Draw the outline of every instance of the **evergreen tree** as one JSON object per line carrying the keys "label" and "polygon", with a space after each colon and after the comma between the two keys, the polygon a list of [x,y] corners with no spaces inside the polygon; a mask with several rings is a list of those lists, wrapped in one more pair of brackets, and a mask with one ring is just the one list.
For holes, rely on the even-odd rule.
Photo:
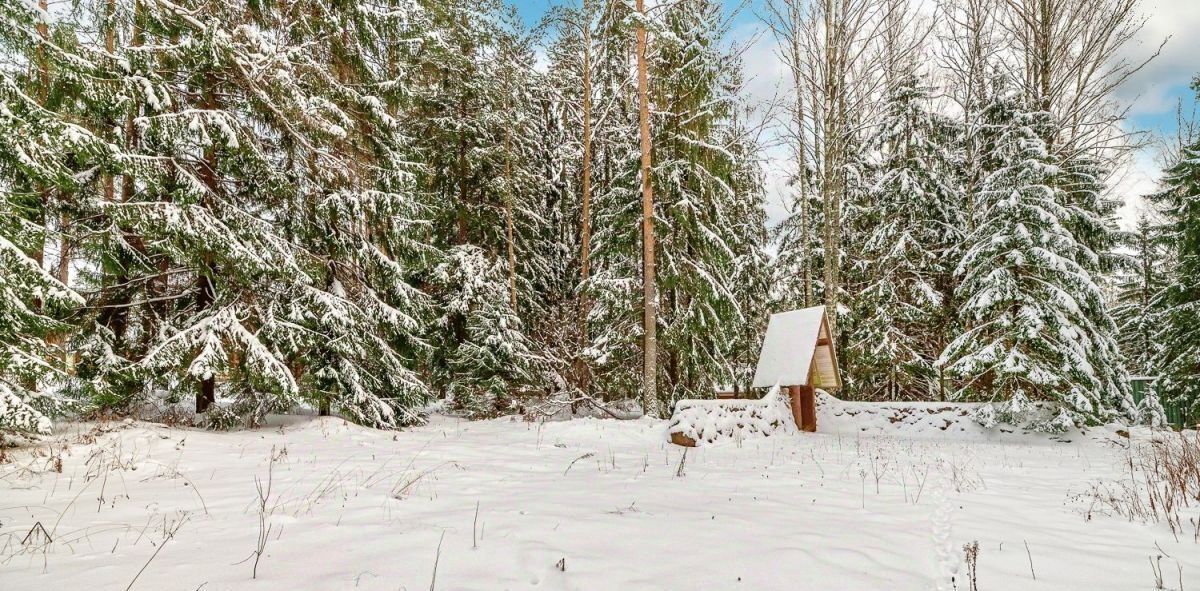
{"label": "evergreen tree", "polygon": [[[52,336],[69,327],[61,321],[65,313],[83,303],[80,296],[46,272],[39,263],[25,253],[42,239],[42,231],[19,214],[15,203],[6,199],[0,203],[0,344],[0,431],[13,430],[46,433],[50,430],[49,416],[58,411],[66,401],[54,391],[64,386],[68,377],[60,363],[61,357],[49,343]],[[0,129],[11,130],[7,116],[6,109],[0,106]],[[4,147],[0,147],[0,155],[8,164]]]}
{"label": "evergreen tree", "polygon": [[[1162,370],[1163,378],[1159,385],[1165,401],[1175,403],[1188,417],[1200,416],[1200,333],[1196,329],[1200,324],[1200,140],[1183,147],[1175,163],[1165,171],[1164,189],[1151,197],[1167,218],[1162,228],[1164,243],[1171,245],[1173,264],[1164,288],[1152,302],[1150,307],[1161,310],[1159,329],[1155,334],[1155,340],[1161,343],[1161,350],[1152,362]],[[1192,85],[1200,92],[1200,81]]]}
{"label": "evergreen tree", "polygon": [[[582,354],[592,370],[597,391],[605,400],[640,397],[642,374],[641,262],[640,257],[641,196],[639,178],[640,161],[637,104],[637,93],[631,49],[635,43],[636,16],[633,3],[610,2],[605,4],[598,27],[595,83],[600,113],[595,130],[597,173],[594,201],[593,236],[591,259],[592,271],[581,290],[589,300],[587,346]],[[652,19],[647,25],[652,31],[658,22]]]}
{"label": "evergreen tree", "polygon": [[[956,269],[962,281],[958,289],[968,329],[948,346],[938,361],[950,374],[964,380],[966,390],[976,392],[993,401],[979,414],[982,422],[1036,423],[1036,427],[1053,430],[1108,420],[1133,411],[1128,385],[1124,381],[1111,321],[1101,325],[1093,319],[1107,319],[1102,296],[1091,275],[1079,262],[1087,250],[1065,226],[1070,217],[1064,193],[1053,181],[1060,172],[1042,139],[1051,123],[1047,114],[1025,110],[1001,80],[984,115],[991,168],[976,199],[979,217],[967,240],[968,250]],[[1048,400],[1054,413],[1040,417],[1032,400]]]}
{"label": "evergreen tree", "polygon": [[[497,3],[454,0],[427,5],[428,26],[440,33],[430,37],[409,68],[414,72],[410,104],[404,115],[411,131],[414,158],[422,164],[413,174],[428,225],[423,241],[445,254],[432,257],[427,273],[434,299],[434,319],[428,337],[435,349],[429,360],[434,387],[461,409],[478,415],[511,410],[510,395],[531,382],[532,368],[522,364],[531,348],[520,313],[536,316],[544,304],[533,290],[553,273],[539,242],[549,220],[542,216],[544,185],[538,155],[535,89],[540,88],[532,67],[534,58],[530,42],[512,9]],[[483,326],[505,326],[495,337],[520,344],[512,352],[479,333]],[[497,360],[511,354],[518,366],[502,368]]]}
{"label": "evergreen tree", "polygon": [[659,304],[660,398],[669,404],[681,398],[709,395],[715,385],[733,382],[735,375],[728,361],[730,338],[740,326],[754,322],[737,296],[739,272],[755,264],[758,246],[765,237],[761,187],[755,174],[746,171],[757,163],[749,160],[754,150],[734,122],[740,108],[736,93],[741,84],[741,63],[721,42],[727,32],[719,3],[700,1],[674,5],[665,12],[652,63],[651,92],[656,109],[652,127],[655,137],[653,166],[657,223]]}
{"label": "evergreen tree", "polygon": [[730,275],[731,289],[739,314],[728,328],[732,337],[720,350],[723,358],[718,376],[721,383],[732,385],[734,392],[740,395],[749,392],[766,328],[774,302],[771,297],[772,275],[771,261],[763,247],[768,242],[767,215],[764,207],[765,183],[759,147],[743,119],[751,114],[747,108],[742,117],[734,116],[724,134],[734,163],[729,182],[733,197],[729,204],[728,218],[735,224],[730,233],[739,238],[729,243],[733,251],[732,270]]}
{"label": "evergreen tree", "polygon": [[[325,409],[331,401],[349,417],[374,425],[391,426],[413,417],[396,411],[421,402],[423,389],[411,367],[422,304],[399,257],[411,254],[409,181],[399,128],[389,106],[387,70],[375,66],[397,59],[385,36],[401,34],[410,18],[400,11],[377,13],[313,2],[288,11],[273,5],[238,6],[223,2],[204,2],[185,13],[167,1],[135,2],[133,37],[125,47],[132,72],[124,142],[135,154],[123,176],[121,196],[100,201],[95,250],[102,264],[93,278],[95,315],[84,334],[82,374],[110,389],[109,399],[119,403],[159,386],[177,394],[195,388],[198,412],[209,409],[220,388],[249,419],[306,400]],[[292,44],[307,44],[306,52],[280,51]]]}
{"label": "evergreen tree", "polygon": [[[531,157],[537,166],[535,196],[530,205],[535,223],[528,223],[529,247],[521,261],[532,288],[531,309],[526,313],[531,335],[554,371],[549,380],[560,396],[575,400],[594,391],[593,367],[587,355],[588,339],[587,311],[591,306],[584,292],[584,233],[587,233],[587,274],[595,268],[591,253],[596,182],[595,113],[599,96],[594,85],[596,46],[593,38],[598,5],[590,1],[582,8],[553,7],[541,25],[553,35],[547,47],[548,68],[537,80],[533,137],[537,138]],[[585,165],[588,178],[586,197],[584,193]],[[585,94],[584,78],[592,85]]]}
{"label": "evergreen tree", "polygon": [[296,148],[285,145],[290,175],[305,187],[288,210],[289,234],[321,259],[313,284],[301,284],[275,313],[289,322],[272,323],[271,339],[286,355],[304,396],[326,412],[332,407],[357,422],[386,428],[416,421],[414,409],[425,402],[429,391],[416,370],[428,347],[422,338],[430,312],[428,297],[410,285],[432,250],[411,237],[421,226],[407,139],[394,115],[405,98],[391,82],[412,55],[410,49],[393,41],[419,24],[421,14],[406,6],[384,13],[362,12],[350,6],[318,2],[296,13],[298,20],[286,27],[297,43],[307,43],[309,48],[296,64],[303,80],[314,81],[306,90],[323,102],[330,116],[324,127],[333,133],[326,140],[343,166],[332,177],[314,176],[308,162],[296,158]]}
{"label": "evergreen tree", "polygon": [[928,397],[937,382],[933,363],[944,344],[948,318],[946,293],[953,271],[952,249],[961,241],[964,223],[958,192],[951,183],[954,168],[946,147],[953,139],[953,125],[928,109],[929,90],[911,73],[896,85],[886,103],[886,111],[871,145],[882,157],[877,178],[866,197],[866,205],[857,209],[865,219],[849,220],[865,234],[861,255],[864,261],[865,286],[853,296],[854,333],[843,357],[856,396],[872,399],[919,399]]}
{"label": "evergreen tree", "polygon": [[0,431],[13,430],[47,433],[51,429],[48,416],[58,411],[65,401],[52,391],[61,386],[67,377],[58,361],[59,357],[48,343],[48,338],[66,327],[59,319],[65,310],[82,304],[82,298],[44,271],[14,240],[36,238],[36,230],[25,227],[18,215],[6,204],[0,204],[0,215],[4,221],[0,223],[0,342],[4,343],[0,351]]}
{"label": "evergreen tree", "polygon": [[1159,226],[1144,213],[1139,218],[1135,230],[1129,234],[1127,247],[1132,251],[1129,258],[1116,275],[1116,290],[1112,312],[1117,328],[1119,343],[1131,372],[1145,376],[1156,376],[1159,372],[1156,363],[1160,360],[1162,343],[1156,337],[1164,322],[1158,304],[1167,280],[1167,246]]}
{"label": "evergreen tree", "polygon": [[46,433],[51,427],[49,417],[68,403],[61,393],[73,386],[57,345],[73,327],[65,320],[84,302],[77,292],[45,270],[47,246],[53,237],[62,235],[61,217],[78,194],[86,191],[96,180],[95,170],[113,168],[117,155],[114,149],[86,128],[67,120],[78,109],[92,105],[111,90],[93,78],[97,57],[75,44],[70,27],[51,27],[49,15],[31,3],[6,3],[0,10],[0,54],[25,57],[24,61],[0,63],[0,429]]}
{"label": "evergreen tree", "polygon": [[514,407],[513,395],[530,382],[539,361],[531,352],[520,320],[507,303],[507,284],[504,264],[490,260],[480,248],[467,245],[452,248],[444,261],[433,270],[433,279],[441,305],[441,315],[434,324],[438,329],[435,344],[435,385],[443,390],[451,406],[474,416],[487,416],[512,411]]}

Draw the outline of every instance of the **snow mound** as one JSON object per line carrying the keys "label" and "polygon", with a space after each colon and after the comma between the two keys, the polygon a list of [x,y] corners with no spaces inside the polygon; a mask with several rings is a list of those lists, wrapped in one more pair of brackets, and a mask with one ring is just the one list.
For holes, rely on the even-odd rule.
{"label": "snow mound", "polygon": [[775,433],[797,433],[788,397],[781,394],[779,386],[775,386],[762,399],[681,400],[677,402],[667,431],[672,441],[683,444],[691,443],[697,446],[711,445],[723,442],[770,436]]}
{"label": "snow mound", "polygon": [[[817,388],[817,434],[893,437],[907,439],[931,439],[993,441],[1015,436],[1023,440],[1066,442],[1089,435],[1086,431],[1074,428],[1055,433],[1045,433],[1029,426],[1016,426],[1005,424],[984,425],[979,422],[979,411],[987,405],[983,403],[898,401],[894,402],[871,402],[843,401]],[[762,399],[682,400],[677,403],[667,429],[666,438],[679,445],[704,447],[780,434],[799,435],[791,410],[789,397],[778,388],[773,388]]]}
{"label": "snow mound", "polygon": [[905,438],[975,440],[994,440],[1014,433],[1026,439],[1030,437],[1040,440],[1067,441],[1086,433],[1071,427],[1060,433],[1044,433],[1030,427],[1020,427],[1007,424],[982,425],[978,417],[980,409],[988,405],[983,403],[949,402],[869,402],[843,401],[818,390],[817,397],[818,432],[854,435],[889,436]]}
{"label": "snow mound", "polygon": [[862,433],[874,435],[927,435],[977,433],[985,430],[972,418],[979,405],[966,403],[918,402],[852,402],[840,400],[828,395],[818,395],[818,431],[848,433]]}

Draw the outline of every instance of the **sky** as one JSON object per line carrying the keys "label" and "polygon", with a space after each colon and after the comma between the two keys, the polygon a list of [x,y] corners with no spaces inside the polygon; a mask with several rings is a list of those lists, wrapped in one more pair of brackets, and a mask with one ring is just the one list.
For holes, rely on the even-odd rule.
{"label": "sky", "polygon": [[[1200,72],[1200,0],[1141,0],[1141,11],[1146,21],[1138,37],[1126,47],[1124,57],[1133,62],[1143,61],[1166,39],[1161,54],[1116,92],[1116,98],[1129,107],[1127,123],[1130,130],[1172,134],[1176,131],[1176,107],[1183,100],[1185,114],[1197,106],[1195,94],[1189,87],[1192,78]],[[744,39],[759,38],[745,59],[748,91],[752,99],[766,99],[775,93],[786,72],[776,57],[770,35],[762,34],[763,26],[759,19],[765,0],[745,0],[750,3],[732,22],[734,36]],[[1147,148],[1134,154],[1126,171],[1119,175],[1113,190],[1127,201],[1121,213],[1123,224],[1130,228],[1142,205],[1139,196],[1155,190],[1160,168],[1153,149]],[[785,213],[784,207],[786,163],[774,168],[770,161],[782,159],[783,153],[768,155],[768,213],[773,221],[778,221]],[[528,23],[533,24],[553,5],[578,4],[579,0],[508,0]],[[727,11],[742,4],[743,0],[726,0]]]}

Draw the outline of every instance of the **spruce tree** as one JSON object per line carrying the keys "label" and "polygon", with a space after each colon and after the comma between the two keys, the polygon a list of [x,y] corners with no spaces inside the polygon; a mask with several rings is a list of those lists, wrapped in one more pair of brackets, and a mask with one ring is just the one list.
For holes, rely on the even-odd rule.
{"label": "spruce tree", "polygon": [[434,383],[443,391],[451,407],[472,416],[490,416],[515,410],[514,395],[531,382],[540,360],[532,354],[520,320],[508,304],[508,288],[504,264],[490,259],[479,247],[466,245],[451,248],[444,261],[433,270],[432,279],[440,301],[439,316],[434,323],[437,330],[434,342]]}
{"label": "spruce tree", "polygon": [[[1088,250],[1066,227],[1070,214],[1064,193],[1054,182],[1060,172],[1042,139],[1052,123],[1046,113],[1027,110],[1001,80],[984,115],[991,173],[986,177],[975,200],[978,208],[975,228],[967,237],[967,250],[956,271],[962,280],[958,290],[968,329],[948,346],[938,361],[951,375],[963,380],[964,389],[992,402],[981,410],[980,421],[989,424],[999,421],[1051,430],[1105,421],[1134,412],[1127,384],[1123,381],[1111,323],[1097,324],[1096,318],[1107,318],[1101,293],[1089,271],[1079,263]],[[1050,405],[1050,413],[1039,412],[1033,401],[1044,400]]]}
{"label": "spruce tree", "polygon": [[[389,70],[375,67],[402,58],[385,37],[403,34],[408,17],[400,12],[374,13],[314,2],[283,10],[278,6],[203,2],[184,14],[168,2],[138,2],[134,42],[125,46],[136,80],[124,141],[137,164],[123,174],[121,196],[100,203],[99,273],[93,279],[95,316],[85,334],[83,374],[117,389],[118,401],[161,387],[175,394],[195,392],[197,411],[207,411],[219,392],[250,420],[303,401],[325,408],[331,403],[350,418],[378,426],[392,426],[413,418],[407,410],[423,401],[423,387],[412,370],[422,328],[421,298],[410,286],[406,258],[412,256],[410,174],[394,111],[395,98],[386,95]],[[281,50],[302,44],[309,48],[303,52]]]}
{"label": "spruce tree", "polygon": [[[57,391],[67,385],[69,377],[65,372],[58,349],[50,345],[51,338],[69,328],[62,320],[67,312],[83,303],[80,296],[48,273],[26,253],[43,239],[43,231],[19,214],[19,204],[8,198],[0,202],[0,344],[0,431],[11,430],[49,433],[51,416],[67,402]],[[0,129],[12,130],[7,115],[5,108],[0,107]],[[10,161],[4,147],[0,147],[0,171],[6,171]],[[5,189],[5,194],[11,197],[18,194]]]}
{"label": "spruce tree", "polygon": [[754,299],[740,300],[737,290],[760,284],[746,275],[758,261],[755,250],[766,236],[761,187],[755,174],[746,172],[753,165],[754,148],[736,121],[743,107],[736,96],[741,84],[741,64],[736,55],[721,44],[728,27],[718,3],[700,1],[673,5],[663,16],[662,30],[657,36],[652,60],[651,93],[655,105],[653,166],[657,228],[657,278],[659,290],[659,396],[667,405],[681,398],[709,396],[715,385],[732,383],[736,376],[729,360],[730,335],[746,324],[757,323],[743,304],[753,304]]}
{"label": "spruce tree", "polygon": [[[511,9],[496,1],[385,1],[386,10],[313,0],[273,3],[216,0],[80,3],[48,16],[34,3],[6,4],[0,11],[0,41],[4,49],[0,149],[5,221],[7,343],[45,363],[39,376],[5,377],[30,399],[33,386],[64,391],[117,411],[164,394],[169,403],[195,398],[197,411],[228,407],[249,422],[301,403],[372,426],[393,427],[419,419],[416,410],[436,391],[476,414],[508,411],[517,392],[627,397],[637,391],[639,282],[638,150],[629,46],[638,23],[630,5],[594,2],[579,14],[580,31],[561,30],[549,72],[536,67],[534,44]],[[759,150],[740,101],[741,65],[724,41],[719,5],[705,1],[657,11],[646,24],[657,38],[650,59],[658,163],[653,181],[664,188],[656,214],[669,240],[659,255],[664,353],[661,399],[708,394],[712,385],[746,381],[765,315],[768,280]],[[578,81],[585,71],[592,84],[585,101]],[[583,193],[588,193],[589,223],[584,231]]]}
{"label": "spruce tree", "polygon": [[74,388],[61,346],[74,327],[67,320],[84,302],[78,293],[45,269],[50,243],[63,235],[62,219],[73,209],[79,196],[94,187],[98,171],[114,168],[118,155],[112,147],[85,127],[71,121],[84,109],[109,96],[112,89],[97,74],[97,56],[76,44],[70,26],[61,26],[33,3],[7,3],[0,10],[0,53],[24,59],[0,63],[0,429],[45,433],[51,426],[49,417],[69,402],[62,394]]}
{"label": "spruce tree", "polygon": [[[1169,244],[1173,261],[1165,286],[1150,306],[1161,311],[1159,329],[1154,338],[1161,344],[1161,350],[1153,361],[1162,372],[1160,390],[1165,402],[1176,405],[1189,417],[1200,416],[1200,331],[1196,331],[1200,323],[1200,140],[1182,148],[1175,163],[1165,171],[1164,188],[1151,198],[1168,220],[1161,227],[1164,243]],[[1192,85],[1200,91],[1200,81]]]}
{"label": "spruce tree", "polygon": [[933,363],[946,339],[947,317],[945,292],[953,273],[952,250],[962,239],[964,219],[957,189],[952,184],[954,166],[946,147],[953,139],[953,124],[929,110],[929,92],[916,75],[909,74],[895,86],[885,104],[886,112],[870,145],[882,156],[877,177],[866,196],[867,204],[848,220],[850,226],[861,228],[864,235],[861,254],[866,285],[853,296],[854,335],[850,337],[843,357],[855,395],[870,399],[919,399],[928,397],[937,382]]}
{"label": "spruce tree", "polygon": [[1157,363],[1161,360],[1162,345],[1157,336],[1164,323],[1159,305],[1167,279],[1168,245],[1159,224],[1151,220],[1146,212],[1138,217],[1136,228],[1127,237],[1127,246],[1132,253],[1116,274],[1116,288],[1112,313],[1117,326],[1119,343],[1131,372],[1144,376],[1158,375]]}
{"label": "spruce tree", "polygon": [[289,297],[275,305],[274,315],[287,321],[272,323],[268,339],[284,353],[304,397],[325,413],[335,411],[354,421],[378,427],[393,427],[419,420],[414,410],[425,403],[430,391],[416,370],[428,351],[423,337],[431,312],[429,298],[411,285],[432,250],[411,237],[422,226],[408,142],[396,117],[405,96],[393,79],[412,58],[413,49],[394,41],[420,25],[420,13],[404,7],[381,13],[362,12],[351,6],[318,2],[293,12],[297,19],[286,27],[296,43],[307,43],[308,49],[294,63],[312,101],[323,101],[326,118],[317,120],[327,132],[315,138],[328,144],[339,164],[329,176],[313,168],[293,145],[284,145],[290,175],[301,187],[282,219],[292,240],[320,259],[313,272],[313,282],[290,286]]}
{"label": "spruce tree", "polygon": [[640,160],[637,103],[637,90],[630,48],[634,47],[636,17],[633,3],[606,3],[599,20],[597,40],[598,51],[595,81],[599,111],[605,114],[597,120],[595,142],[597,163],[590,276],[580,290],[589,298],[587,346],[583,353],[592,371],[597,392],[604,399],[636,398],[640,395],[642,377],[641,324],[641,272],[640,245],[641,197],[639,179]]}

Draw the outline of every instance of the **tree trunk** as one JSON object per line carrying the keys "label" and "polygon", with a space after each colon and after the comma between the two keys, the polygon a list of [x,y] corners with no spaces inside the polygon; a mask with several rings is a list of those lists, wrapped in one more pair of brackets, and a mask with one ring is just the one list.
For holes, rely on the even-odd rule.
{"label": "tree trunk", "polygon": [[[215,294],[212,281],[207,273],[211,271],[211,256],[207,255],[203,258],[205,269],[201,269],[200,273],[197,278],[197,290],[196,303],[197,313],[205,310],[212,304]],[[200,390],[196,399],[196,413],[205,413],[215,401],[215,376],[210,374],[200,380]]]}
{"label": "tree trunk", "polygon": [[517,296],[515,267],[516,263],[513,234],[514,221],[513,217],[511,169],[511,160],[508,155],[509,133],[505,133],[505,149],[506,153],[505,168],[506,187],[505,206],[507,252],[508,264],[508,277],[510,301],[511,308],[515,313],[517,309]]}
{"label": "tree trunk", "polygon": [[[49,62],[44,45],[39,45],[37,50],[38,74],[40,85],[40,102],[42,107],[48,106],[50,91],[50,71]],[[41,209],[38,221],[44,226],[47,220],[46,213],[51,200],[51,189],[47,187],[40,187]],[[44,262],[45,241],[43,236],[32,256],[40,268]],[[40,21],[36,26],[37,31],[42,40],[48,42],[49,38],[48,25],[46,21]],[[48,15],[48,0],[38,0],[38,7],[43,13]],[[42,303],[40,299],[34,303],[40,308]]]}
{"label": "tree trunk", "polygon": [[[506,126],[504,140],[504,155],[506,236],[508,265],[508,276],[510,304],[514,314],[517,309],[516,262],[513,232],[514,227],[513,208],[514,187],[512,182],[511,165],[511,126]],[[511,104],[512,89],[510,68],[506,67],[505,72],[505,85],[506,99],[510,111],[516,107]]]}
{"label": "tree trunk", "polygon": [[[213,281],[215,274],[211,254],[207,253],[203,256],[202,265],[197,274],[196,289],[196,313],[201,314],[211,306],[215,298],[215,287]],[[211,145],[205,149],[204,164],[200,172],[201,179],[207,189],[203,201],[206,205],[218,194],[219,188],[217,177],[218,158],[215,147]],[[196,413],[204,413],[215,401],[215,376],[210,374],[200,380],[200,391],[196,400]],[[205,110],[215,111],[218,107],[215,76],[210,72],[205,75]]]}
{"label": "tree trunk", "polygon": [[[591,167],[592,151],[591,40],[591,23],[590,14],[585,4],[585,19],[583,23],[583,54],[582,69],[583,99],[582,128],[582,180],[581,245],[581,287],[579,323],[580,349],[586,348],[589,342],[587,324],[590,307],[587,295],[587,284],[590,273],[590,241],[591,235],[590,210],[592,175]],[[578,366],[578,373],[581,389],[585,392],[590,391],[590,378],[586,364],[580,355]]]}
{"label": "tree trunk", "polygon": [[798,184],[800,189],[800,198],[799,202],[801,243],[800,247],[801,267],[801,290],[803,307],[812,306],[813,295],[812,282],[810,213],[809,215],[807,168],[807,144],[805,140],[805,127],[803,78],[800,73],[798,59],[800,52],[798,34],[792,38],[793,48],[793,74],[797,103],[796,107]]}
{"label": "tree trunk", "polygon": [[[125,335],[129,325],[129,317],[132,311],[133,294],[128,291],[129,276],[123,273],[115,277],[112,296],[107,299],[107,304],[115,309],[108,315],[106,324],[114,334],[114,343],[118,351],[133,360],[138,357],[125,342]],[[131,152],[135,149],[138,139],[135,121],[138,107],[134,104],[126,115],[124,144],[127,150]],[[120,199],[125,204],[133,199],[136,187],[133,173],[123,174]],[[141,1],[135,1],[130,45],[135,47],[142,45],[143,39],[138,25],[141,8]],[[126,228],[121,228],[123,239],[140,254],[145,254],[144,240]],[[147,315],[147,325],[143,327],[146,334],[151,334],[156,330],[152,315]],[[115,181],[110,177],[106,186],[106,197],[112,199],[117,198],[110,191]]]}
{"label": "tree trunk", "polygon": [[[581,282],[586,283],[589,277],[590,267],[590,244],[591,228],[590,221],[592,137],[591,122],[592,113],[590,47],[590,20],[584,22],[583,49],[583,70],[582,74],[583,94],[582,181],[581,248]],[[583,331],[586,335],[586,314],[582,320]]]}
{"label": "tree trunk", "polygon": [[[468,197],[468,179],[467,141],[464,134],[460,129],[458,141],[458,176],[457,233],[457,244],[464,245],[469,242],[467,205]],[[459,101],[459,121],[466,121],[466,98],[464,94]]]}
{"label": "tree trunk", "polygon": [[[115,24],[113,21],[116,10],[116,0],[106,0],[106,20],[105,24],[107,28],[105,32],[105,48],[111,54],[115,52],[116,30]],[[115,199],[115,180],[113,176],[105,174],[102,178],[103,194],[105,203],[112,203]],[[107,117],[105,123],[113,127],[113,121]]]}
{"label": "tree trunk", "polygon": [[644,356],[643,379],[643,410],[649,416],[660,416],[656,383],[657,361],[655,259],[654,224],[654,207],[651,177],[651,139],[650,134],[647,59],[647,33],[644,23],[646,13],[643,0],[637,0],[636,8],[642,19],[637,27],[637,63],[641,160],[641,184],[643,200],[643,220],[642,224],[643,244],[643,350]]}

